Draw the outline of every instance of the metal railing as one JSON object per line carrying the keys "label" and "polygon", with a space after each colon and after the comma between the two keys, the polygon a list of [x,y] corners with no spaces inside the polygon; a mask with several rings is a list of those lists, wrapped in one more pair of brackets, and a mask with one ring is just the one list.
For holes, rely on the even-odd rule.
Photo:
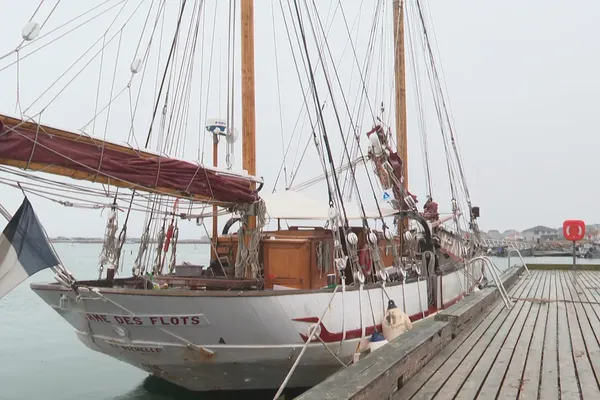
{"label": "metal railing", "polygon": [[479,240],[485,247],[505,246],[509,246],[512,248],[522,249],[526,249],[531,248],[535,246],[534,242],[519,241],[515,241],[502,239],[492,239],[487,238]]}
{"label": "metal railing", "polygon": [[510,269],[511,265],[511,253],[516,253],[521,261],[524,268],[527,273],[528,277],[529,276],[531,275],[526,263],[519,250],[515,248],[512,248],[511,250],[510,248],[507,254],[508,260],[508,266]]}
{"label": "metal railing", "polygon": [[467,262],[470,264],[476,261],[480,260],[489,267],[486,271],[489,271],[495,283],[507,309],[511,309],[513,305],[512,301],[509,296],[500,278],[501,272],[491,259],[490,257],[484,256],[479,256],[471,259]]}

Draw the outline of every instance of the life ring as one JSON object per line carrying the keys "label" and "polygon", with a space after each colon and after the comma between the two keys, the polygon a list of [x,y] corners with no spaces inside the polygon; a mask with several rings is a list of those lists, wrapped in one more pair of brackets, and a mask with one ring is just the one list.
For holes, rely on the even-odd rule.
{"label": "life ring", "polygon": [[367,245],[365,245],[362,249],[358,251],[359,261],[359,265],[360,265],[364,275],[368,277],[371,273],[372,269],[372,263],[370,251]]}

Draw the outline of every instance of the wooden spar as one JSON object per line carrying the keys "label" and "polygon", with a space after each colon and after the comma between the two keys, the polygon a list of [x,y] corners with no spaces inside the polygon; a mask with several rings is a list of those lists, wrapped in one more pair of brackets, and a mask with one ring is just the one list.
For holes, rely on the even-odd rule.
{"label": "wooden spar", "polygon": [[[406,109],[406,92],[405,69],[404,34],[404,0],[393,0],[393,18],[394,40],[394,60],[395,82],[395,110],[397,151],[402,160],[403,174],[403,185],[406,192],[408,189],[408,159],[407,136]],[[402,242],[402,235],[404,228],[408,226],[408,219],[398,220],[398,232]],[[398,199],[401,203],[403,199]]]}
{"label": "wooden spar", "polygon": [[[197,173],[201,172],[214,182],[216,178],[235,185],[238,190],[248,191],[244,185],[250,177],[229,176],[224,173],[212,171],[203,166],[188,162],[169,158],[80,134],[22,120],[0,114],[0,129],[6,136],[0,134],[0,139],[6,147],[0,148],[0,164],[32,171],[38,171],[67,177],[78,180],[86,180],[92,182],[181,198],[192,199],[200,202],[227,205],[233,201],[209,197],[204,193],[189,193],[184,184],[180,189],[172,180],[177,179],[177,175],[163,167],[163,171],[171,175],[159,185],[138,181],[132,181],[131,177],[132,171],[144,173],[144,165],[155,168],[157,163],[176,165],[176,168],[183,168],[182,172],[195,178]],[[92,168],[89,161],[81,161],[75,160],[70,147],[60,148],[62,142],[62,147],[68,144],[78,148],[80,153],[93,149],[118,154],[129,163],[127,173],[115,172],[108,174],[99,173],[96,166]],[[32,146],[31,155],[23,155],[27,147],[19,147],[17,153],[12,153],[11,146],[15,147],[15,137],[23,141],[23,146]],[[33,155],[34,150],[46,154],[40,159],[36,159]],[[58,147],[48,147],[51,139]],[[112,159],[113,170],[116,161]],[[95,157],[99,154],[94,154],[90,157]],[[44,141],[48,145],[41,145]],[[201,184],[196,181],[196,186]]]}
{"label": "wooden spar", "polygon": [[[241,30],[242,36],[241,40],[242,98],[243,162],[243,168],[251,175],[255,175],[256,171],[256,148],[255,125],[255,89],[254,56],[254,7],[253,0],[241,0]],[[256,186],[253,181],[252,185]]]}
{"label": "wooden spar", "polygon": [[[255,85],[254,62],[254,4],[253,0],[242,0],[240,13],[241,15],[241,72],[242,94],[242,159],[243,169],[250,174],[254,175],[256,171],[256,148],[255,125]],[[252,231],[256,226],[256,216],[248,216],[245,230]],[[246,249],[249,244],[250,235],[245,234],[244,238]],[[255,189],[255,184],[253,181],[250,188]]]}
{"label": "wooden spar", "polygon": [[408,190],[408,162],[407,129],[406,91],[405,62],[404,35],[404,0],[393,0],[393,17],[395,65],[395,107],[396,131],[397,151],[401,158],[403,163],[404,189]]}

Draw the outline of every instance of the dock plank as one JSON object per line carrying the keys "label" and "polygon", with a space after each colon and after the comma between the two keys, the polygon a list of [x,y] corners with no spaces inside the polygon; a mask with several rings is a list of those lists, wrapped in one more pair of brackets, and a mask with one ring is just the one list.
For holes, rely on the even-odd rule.
{"label": "dock plank", "polygon": [[[600,363],[597,359],[598,355],[598,344],[590,324],[587,313],[581,301],[585,301],[583,297],[583,292],[580,288],[585,282],[585,277],[579,275],[579,272],[572,273],[565,271],[563,274],[563,290],[568,290],[573,303],[567,303],[568,314],[574,360],[576,365],[581,393],[584,399],[591,399],[600,398],[600,387],[598,383],[598,375]],[[595,357],[590,354],[590,350],[592,351],[596,350]]]}
{"label": "dock plank", "polygon": [[[477,397],[483,399],[494,398],[498,392],[499,386],[506,370],[508,357],[512,354],[515,343],[529,313],[532,303],[520,300],[515,303],[508,317],[493,338],[468,376],[469,379],[463,384],[455,399],[473,399]],[[528,288],[524,295],[526,297],[532,297],[536,292],[539,281],[532,275],[529,279]]]}
{"label": "dock plank", "polygon": [[578,290],[580,294],[580,306],[583,310],[587,318],[587,322],[591,331],[582,328],[589,356],[595,371],[596,379],[600,387],[600,305],[597,299],[589,288],[596,284],[593,279],[592,275],[598,274],[580,274]]}
{"label": "dock plank", "polygon": [[[542,358],[544,342],[544,338],[548,313],[548,304],[550,296],[550,291],[551,279],[548,273],[544,273],[543,277],[539,277],[544,280],[541,291],[541,295],[538,299],[540,304],[533,334],[529,347],[521,380],[518,393],[518,399],[523,400],[537,400],[538,396],[541,379],[542,365]],[[507,377],[507,384],[510,384],[510,377]]]}
{"label": "dock plank", "polygon": [[[498,319],[485,333],[480,339],[475,346],[465,350],[466,354],[462,360],[455,360],[455,365],[458,364],[454,371],[448,371],[441,377],[446,379],[445,382],[441,379],[438,380],[444,383],[442,391],[439,386],[435,392],[435,399],[441,400],[446,399],[461,398],[460,390],[464,389],[465,380],[471,375],[474,368],[476,369],[489,346],[505,338],[519,313],[523,303],[518,301],[513,307],[517,312],[511,312],[507,310],[503,310],[503,318]],[[533,286],[534,280],[531,278],[524,278],[527,282],[519,296],[527,296]],[[468,388],[472,387],[477,391],[484,376],[479,379],[471,379],[467,380]],[[427,399],[432,397],[415,396],[416,399]],[[466,397],[471,399],[474,397]]]}
{"label": "dock plank", "polygon": [[583,285],[580,285],[580,287],[590,302],[596,304],[600,304],[600,285],[599,278],[598,274],[590,272],[585,271],[581,271],[579,274],[582,278]]}
{"label": "dock plank", "polygon": [[[514,354],[515,349],[521,336],[528,325],[528,321],[538,312],[531,301],[524,301],[522,310],[510,330],[505,340],[501,345],[494,360],[492,361],[493,365],[489,370],[477,397],[482,399],[495,398],[500,390],[503,381]],[[534,277],[530,277],[533,283],[530,293],[529,298],[534,298],[541,283],[538,274]],[[529,338],[533,329],[533,324],[536,318],[533,318],[529,324]],[[516,393],[511,397],[516,399]],[[514,389],[518,389],[519,382]],[[530,339],[526,339],[528,344]],[[521,380],[519,376],[516,380]]]}
{"label": "dock plank", "polygon": [[[392,397],[393,400],[411,399],[434,375],[443,366],[447,363],[452,363],[452,358],[462,357],[460,354],[456,353],[459,348],[466,349],[470,348],[476,344],[479,339],[499,316],[504,308],[503,302],[498,302],[489,313],[480,316],[476,322],[473,322],[467,330],[463,331],[417,374],[413,377],[399,390]],[[509,289],[511,295],[523,288],[527,281],[521,280]]]}
{"label": "dock plank", "polygon": [[560,389],[561,399],[567,400],[580,398],[579,382],[575,365],[575,359],[572,346],[573,342],[569,328],[568,305],[572,305],[569,291],[565,292],[563,287],[564,281],[564,271],[557,271],[557,298],[564,300],[557,302],[558,312],[557,318],[558,322],[558,348],[559,370]]}
{"label": "dock plank", "polygon": [[[547,304],[539,301],[543,296],[545,288],[546,278],[540,271],[536,271],[535,279],[538,280],[537,290],[532,299],[527,300],[532,304],[530,310],[524,325],[508,361],[508,367],[500,384],[500,388],[498,396],[495,400],[514,400],[518,396],[523,384],[523,378],[526,364],[527,364],[530,348],[539,316],[545,313],[547,308]],[[505,355],[508,353],[506,344],[502,350]],[[495,365],[492,372],[497,372]],[[496,364],[501,359],[499,355]],[[539,371],[539,360],[537,360],[538,369]]]}
{"label": "dock plank", "polygon": [[400,391],[392,399],[451,399],[455,400],[478,399],[596,399],[600,397],[600,271],[545,271],[533,271],[526,284],[518,283],[510,293],[516,304],[511,311],[499,311],[497,304],[475,328],[469,327],[466,338],[430,361],[433,366],[422,370],[423,375],[416,374],[418,381],[413,385],[409,380],[406,391]]}
{"label": "dock plank", "polygon": [[[509,313],[508,310],[501,308],[501,313],[484,332],[481,336],[474,336],[475,343],[470,342],[465,346],[461,346],[459,350],[451,355],[447,361],[438,369],[432,375],[416,394],[409,398],[414,399],[430,399],[437,394],[443,386],[446,391],[446,382],[449,376],[454,373],[461,362],[469,358],[469,354],[479,354],[482,349],[485,348],[485,343],[490,341],[497,330]],[[527,288],[528,283],[525,279],[518,292],[519,296]],[[408,398],[398,396],[399,399]],[[481,349],[478,352],[477,348]]]}
{"label": "dock plank", "polygon": [[549,303],[546,325],[546,333],[544,339],[544,343],[541,384],[540,389],[540,399],[559,399],[558,364],[558,356],[557,343],[558,339],[557,320],[557,302],[556,279],[557,271],[550,271],[550,299],[554,300]]}
{"label": "dock plank", "polygon": [[575,277],[572,271],[534,271],[526,284],[517,284],[510,293],[516,304],[510,312],[497,310],[498,304],[474,327],[468,327],[465,336],[434,358],[428,366],[415,376],[416,382],[408,382],[403,390],[397,392],[393,399],[500,399],[600,399],[600,271],[577,271]]}

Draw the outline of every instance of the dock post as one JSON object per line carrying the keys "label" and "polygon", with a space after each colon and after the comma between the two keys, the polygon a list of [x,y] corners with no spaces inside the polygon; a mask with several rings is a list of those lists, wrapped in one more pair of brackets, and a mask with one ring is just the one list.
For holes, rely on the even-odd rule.
{"label": "dock post", "polygon": [[573,245],[573,258],[572,273],[575,286],[577,284],[576,269],[576,242],[582,240],[585,236],[585,222],[581,220],[565,220],[563,223],[563,235],[566,240],[572,241]]}
{"label": "dock post", "polygon": [[576,243],[577,242],[573,241],[573,258],[572,273],[574,281],[574,285],[577,285],[576,263]]}

